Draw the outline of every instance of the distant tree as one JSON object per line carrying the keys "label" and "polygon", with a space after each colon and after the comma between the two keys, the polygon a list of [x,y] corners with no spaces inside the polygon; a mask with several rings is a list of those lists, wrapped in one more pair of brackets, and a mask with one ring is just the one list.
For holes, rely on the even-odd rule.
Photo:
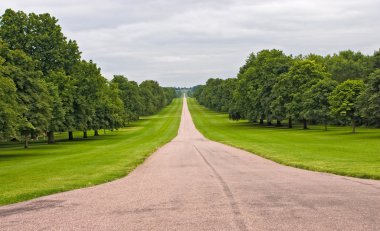
{"label": "distant tree", "polygon": [[380,69],[377,69],[376,71],[369,76],[365,89],[359,99],[360,114],[365,118],[378,126],[380,126]]}
{"label": "distant tree", "polygon": [[255,65],[256,55],[255,53],[251,53],[246,60],[245,64],[241,67],[240,68],[238,75],[239,73],[240,75],[245,73],[249,68]]}
{"label": "distant tree", "polygon": [[100,97],[95,107],[95,113],[92,119],[91,124],[92,129],[94,129],[94,136],[99,136],[99,129],[108,129],[112,130],[117,129],[125,125],[125,118],[126,114],[125,114],[123,101],[120,99],[118,89],[116,85],[112,84],[108,85],[105,79],[103,79],[103,83],[101,87]]}
{"label": "distant tree", "polygon": [[192,97],[196,98],[199,102],[200,99],[199,98],[205,86],[206,85],[196,85],[198,86],[194,86],[192,89]]}
{"label": "distant tree", "polygon": [[[64,117],[60,117],[60,121],[56,121],[58,117],[55,114],[54,118],[59,126],[53,126],[54,129],[49,132],[56,131],[69,131],[69,140],[73,140],[73,136],[72,132],[76,127],[74,111],[74,100],[76,93],[76,81],[73,77],[68,75],[62,70],[61,71],[57,71],[49,71],[45,77],[45,79],[48,83],[52,83],[57,89],[60,100],[61,109],[56,108],[55,111],[62,110],[63,116]],[[54,142],[54,133],[47,136],[50,137],[47,142]],[[55,113],[53,111],[53,116]]]}
{"label": "distant tree", "polygon": [[165,99],[165,106],[170,104],[173,100],[173,99],[177,97],[177,94],[175,88],[169,87],[165,87],[163,88]]}
{"label": "distant tree", "polygon": [[[18,127],[19,121],[18,122],[19,112],[20,108],[18,107],[17,98],[16,87],[14,83],[11,79],[0,76],[0,134],[0,140],[4,140],[10,137],[16,137],[16,128]],[[1,62],[5,60],[0,61]]]}
{"label": "distant tree", "polygon": [[123,102],[126,116],[126,121],[124,122],[128,123],[132,121],[138,120],[139,116],[143,113],[143,104],[142,100],[143,100],[139,92],[139,87],[137,83],[133,81],[130,81],[125,77],[121,75],[115,75],[111,82],[117,85],[117,87],[119,90],[119,96]]}
{"label": "distant tree", "polygon": [[331,116],[330,113],[330,105],[328,99],[332,92],[338,84],[336,81],[329,78],[322,79],[310,88],[306,90],[305,94],[303,95],[304,99],[303,111],[301,113],[303,117],[309,120],[313,120],[316,121],[321,122],[325,125],[325,130],[327,130],[327,124]]}
{"label": "distant tree", "polygon": [[280,76],[279,80],[277,82],[274,87],[274,91],[275,99],[272,104],[272,109],[282,116],[286,116],[289,120],[289,127],[292,127],[292,119],[297,119],[302,120],[304,125],[304,129],[308,128],[307,127],[307,121],[302,112],[304,109],[304,102],[305,98],[304,93],[315,84],[322,79],[330,77],[329,75],[322,66],[318,64],[312,60],[296,60],[293,64],[288,72]]}
{"label": "distant tree", "polygon": [[376,51],[375,50],[373,57],[372,55],[373,64],[373,68],[376,69],[380,69],[380,49]]}
{"label": "distant tree", "polygon": [[104,87],[104,77],[101,76],[100,70],[95,63],[91,61],[87,61],[83,60],[75,66],[73,73],[73,77],[75,80],[76,86],[76,91],[74,101],[74,112],[76,124],[76,128],[83,131],[83,137],[87,139],[87,131],[92,128],[93,124],[93,120],[96,112],[96,107],[100,102],[102,94],[102,87]]}
{"label": "distant tree", "polygon": [[50,97],[52,101],[52,115],[50,120],[49,121],[47,129],[48,143],[51,144],[55,142],[54,133],[54,132],[59,131],[64,129],[65,109],[64,109],[62,101],[60,97],[58,88],[55,84],[48,83],[47,85]]}
{"label": "distant tree", "polygon": [[139,85],[140,93],[143,98],[144,108],[145,109],[143,114],[145,115],[149,115],[153,114],[157,112],[164,106],[165,106],[165,98],[163,90],[156,81],[150,80],[145,80]]}
{"label": "distant tree", "polygon": [[346,81],[338,85],[329,97],[329,102],[332,115],[333,115],[346,121],[351,121],[352,127],[352,132],[355,133],[356,125],[360,117],[358,107],[358,98],[365,88],[364,84],[362,80],[346,80]]}
{"label": "distant tree", "polygon": [[199,97],[199,102],[203,105],[217,111],[221,111],[222,109],[222,103],[221,99],[222,99],[224,93],[222,87],[223,80],[218,78],[210,78],[206,83],[206,84],[200,96]]}
{"label": "distant tree", "polygon": [[[271,104],[275,97],[272,90],[274,85],[282,73],[287,73],[291,65],[292,61],[291,57],[286,56],[283,52],[279,50],[274,49],[272,50],[263,50],[258,53],[256,59],[254,72],[255,74],[254,80],[258,86],[257,93],[257,99],[259,102],[259,107],[262,111],[263,116],[266,118],[268,125],[271,125],[271,121],[273,116],[273,113],[271,109]],[[280,123],[280,119],[277,117],[278,124]]]}
{"label": "distant tree", "polygon": [[354,52],[350,50],[345,51],[338,52],[340,54],[335,54],[331,56],[326,56],[326,62],[328,70],[332,75],[332,78],[339,82],[343,82],[349,79],[365,79],[373,70],[373,65],[371,61],[371,57],[364,55],[360,52]]}

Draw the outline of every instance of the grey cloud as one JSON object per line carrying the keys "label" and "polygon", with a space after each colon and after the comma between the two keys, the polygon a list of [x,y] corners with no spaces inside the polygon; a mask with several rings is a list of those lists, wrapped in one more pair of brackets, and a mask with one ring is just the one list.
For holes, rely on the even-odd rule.
{"label": "grey cloud", "polygon": [[331,53],[346,49],[360,50],[366,53],[370,53],[379,48],[380,35],[379,16],[380,3],[376,0],[271,0],[267,1],[251,0],[226,0],[218,1],[204,0],[186,1],[164,0],[151,0],[143,1],[133,0],[93,1],[57,0],[43,1],[14,0],[0,2],[1,9],[11,8],[28,12],[48,12],[58,18],[67,37],[77,40],[83,52],[83,58],[93,59],[102,69],[104,75],[109,79],[114,74],[125,74],[131,79],[140,82],[145,79],[154,79],[166,86],[190,86],[202,83],[210,77],[233,78],[250,52],[273,48],[283,49],[286,53],[299,54],[315,53],[324,54]]}

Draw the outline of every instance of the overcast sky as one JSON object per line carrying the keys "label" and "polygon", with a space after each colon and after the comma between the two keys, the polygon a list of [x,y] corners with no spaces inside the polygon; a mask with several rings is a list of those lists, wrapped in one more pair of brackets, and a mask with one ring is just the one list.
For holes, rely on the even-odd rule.
{"label": "overcast sky", "polygon": [[218,77],[222,78],[235,77],[239,68],[244,62],[249,53],[272,48],[282,49],[288,54],[306,54],[310,53],[327,54],[346,49],[358,50],[371,55],[374,50],[380,48],[380,0],[187,0],[93,0],[89,1],[73,0],[0,0],[0,9],[10,8],[27,12],[43,13],[47,12],[58,18],[66,36],[77,41],[85,59],[92,59],[101,67],[103,75],[110,79],[115,74],[122,74],[138,82],[148,79],[157,80],[162,86],[191,86],[204,83],[209,77]]}

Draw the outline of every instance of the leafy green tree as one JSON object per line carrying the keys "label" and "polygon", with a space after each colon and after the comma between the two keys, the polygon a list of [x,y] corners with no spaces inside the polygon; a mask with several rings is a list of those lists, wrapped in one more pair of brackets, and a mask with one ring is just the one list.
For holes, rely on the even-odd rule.
{"label": "leafy green tree", "polygon": [[378,126],[380,126],[380,69],[377,69],[376,71],[369,76],[365,89],[362,95],[360,96],[359,100],[360,114],[370,122],[374,123]]}
{"label": "leafy green tree", "polygon": [[[52,121],[49,122],[48,135],[48,143],[54,143],[54,131],[63,130],[65,125],[67,129],[72,130],[73,124],[73,101],[70,95],[74,95],[73,88],[68,85],[73,83],[66,77],[73,72],[74,66],[80,59],[80,53],[77,45],[75,41],[67,39],[62,32],[57,19],[47,14],[36,14],[32,13],[28,15],[21,11],[16,12],[8,8],[0,19],[0,35],[2,39],[8,43],[11,49],[18,49],[23,51],[36,62],[36,69],[41,70],[46,81],[49,82],[50,93],[53,99],[53,106]],[[72,140],[72,132],[70,136]],[[69,89],[72,92],[68,93]]]}
{"label": "leafy green tree", "polygon": [[[74,78],[68,75],[62,70],[58,71],[49,71],[45,78],[48,83],[52,83],[57,89],[60,100],[60,105],[62,111],[56,112],[60,115],[59,113],[63,113],[63,117],[60,117],[60,121],[56,121],[60,126],[55,126],[54,131],[69,131],[69,139],[72,140],[73,138],[72,132],[76,126],[75,122],[74,107],[74,100],[76,89],[76,83]],[[54,112],[54,117],[57,117]],[[54,109],[58,111],[58,108]]]}
{"label": "leafy green tree", "polygon": [[50,120],[49,121],[47,129],[48,143],[51,144],[55,142],[54,133],[56,131],[58,131],[64,129],[64,124],[65,110],[64,110],[62,101],[59,94],[58,87],[53,84],[49,83],[47,85],[50,97],[52,101],[52,115]]}
{"label": "leafy green tree", "polygon": [[255,53],[251,53],[246,60],[245,64],[241,67],[240,67],[238,75],[244,74],[249,68],[254,66],[255,65],[256,55]]}
{"label": "leafy green tree", "polygon": [[[249,81],[247,77],[246,72],[245,72],[241,74],[238,74],[237,80],[236,87],[235,91],[233,93],[232,102],[233,102],[231,107],[229,111],[229,115],[232,120],[238,120],[242,118],[244,119],[248,119],[252,121],[252,117],[254,121],[255,120],[257,119],[252,116],[251,117],[250,109],[254,107],[251,106],[251,101],[249,101],[250,86],[248,86],[248,81]],[[246,71],[252,70],[252,68],[251,68]]]}
{"label": "leafy green tree", "polygon": [[288,127],[291,128],[293,127],[293,119],[292,114],[288,113],[287,108],[284,106],[292,101],[293,94],[289,90],[289,84],[290,80],[289,80],[287,75],[283,74],[279,78],[276,83],[273,87],[272,94],[273,99],[271,103],[271,110],[273,114],[273,115],[277,120],[281,121],[287,118],[288,118]]}
{"label": "leafy green tree", "polygon": [[230,110],[234,105],[233,96],[235,91],[237,87],[237,79],[235,78],[230,78],[223,80],[220,87],[221,93],[220,91],[221,111],[225,112],[229,112]]}
{"label": "leafy green tree", "polygon": [[76,42],[72,40],[68,40],[63,34],[56,18],[51,16],[47,13],[43,14],[36,14],[32,13],[28,15],[21,11],[16,12],[8,8],[0,19],[0,37],[9,44],[10,48],[14,50],[17,49],[23,50],[27,55],[37,61],[37,68],[45,74],[52,70],[58,70],[62,69],[69,73],[72,71],[73,67],[80,59],[80,53]]}
{"label": "leafy green tree", "polygon": [[336,81],[329,78],[322,79],[310,88],[306,90],[304,96],[304,101],[303,110],[301,113],[303,117],[307,119],[316,121],[321,122],[325,125],[325,130],[327,130],[327,124],[330,118],[330,108],[329,110],[330,105],[328,99],[332,92],[338,84]]}
{"label": "leafy green tree", "polygon": [[74,100],[74,111],[76,128],[83,131],[83,137],[87,139],[87,131],[92,128],[93,124],[93,120],[96,114],[96,107],[99,103],[102,95],[102,89],[105,85],[105,79],[101,76],[100,69],[91,61],[87,61],[83,60],[75,66],[74,71],[72,76],[75,80],[76,84],[76,92]]}
{"label": "leafy green tree", "polygon": [[343,82],[349,79],[365,79],[373,70],[373,65],[371,61],[371,57],[364,55],[360,52],[354,52],[350,50],[345,51],[338,52],[340,54],[335,54],[331,56],[326,56],[326,61],[328,70],[332,75],[333,79],[339,82]]}
{"label": "leafy green tree", "polygon": [[[275,96],[272,91],[274,85],[282,73],[287,73],[291,65],[292,61],[291,57],[286,56],[283,52],[279,50],[274,49],[272,50],[263,50],[258,53],[255,64],[255,75],[254,79],[257,85],[257,99],[259,103],[259,107],[262,111],[263,116],[266,118],[268,125],[271,125],[271,121],[273,116],[273,112],[271,110],[271,104]],[[278,117],[278,123],[280,120]]]}
{"label": "leafy green tree", "polygon": [[97,136],[99,135],[98,130],[103,129],[111,129],[109,130],[117,129],[124,126],[125,117],[124,106],[122,101],[119,97],[118,87],[114,84],[108,85],[104,78],[104,84],[101,89],[100,95],[101,93],[100,101],[96,103],[94,118],[93,116],[91,126],[94,131],[94,135]]}
{"label": "leafy green tree", "polygon": [[49,87],[42,78],[42,73],[36,69],[36,62],[29,57],[21,50],[11,50],[2,40],[0,43],[0,56],[2,61],[2,65],[0,69],[2,76],[11,79],[14,83],[16,87],[17,98],[17,102],[20,108],[20,117],[18,127],[18,129],[24,137],[26,149],[28,146],[28,140],[30,135],[36,136],[48,130],[49,121],[52,117],[52,99],[49,93]]}
{"label": "leafy green tree", "polygon": [[[251,121],[255,121],[259,119],[262,125],[265,118],[270,126],[273,115],[271,104],[274,99],[274,96],[272,90],[275,83],[281,74],[286,73],[291,65],[292,59],[291,57],[287,56],[280,50],[273,49],[271,50],[263,50],[256,54],[252,53],[244,65],[240,70],[238,76],[238,81],[234,97],[233,111],[230,112],[239,118],[238,114],[243,116]],[[241,106],[243,110],[238,110]]]}
{"label": "leafy green tree", "polygon": [[[312,60],[296,60],[291,67],[289,71],[281,76],[274,87],[274,94],[277,99],[273,101],[272,105],[272,109],[277,112],[281,113],[285,112],[286,117],[289,118],[289,127],[292,127],[292,119],[297,119],[302,120],[304,125],[304,129],[308,128],[307,127],[307,120],[302,114],[304,104],[303,101],[305,99],[304,92],[305,92],[320,80],[329,77],[329,75],[322,66],[318,64]],[[283,117],[283,114],[278,115]]]}
{"label": "leafy green tree", "polygon": [[143,99],[144,106],[143,115],[149,115],[153,114],[157,112],[163,107],[165,106],[165,98],[163,90],[156,81],[150,80],[145,80],[139,85],[140,93],[144,100]]}
{"label": "leafy green tree", "polygon": [[192,89],[192,97],[196,98],[199,102],[199,98],[205,86],[203,85],[196,85],[198,86],[194,86]]}
{"label": "leafy green tree", "polygon": [[165,99],[165,106],[170,104],[173,100],[173,99],[177,97],[177,94],[175,88],[169,87],[165,87],[163,88]]}
{"label": "leafy green tree", "polygon": [[130,121],[134,121],[139,119],[139,116],[143,114],[144,105],[143,104],[143,99],[139,91],[139,87],[137,83],[133,81],[130,81],[125,77],[121,75],[115,75],[111,82],[111,83],[116,84],[119,90],[119,96],[123,102],[126,116],[126,123],[129,123]]}
{"label": "leafy green tree", "polygon": [[221,111],[222,107],[221,97],[224,92],[223,92],[221,87],[223,80],[218,78],[210,78],[206,83],[206,84],[199,98],[199,102],[203,105],[209,108],[217,111]]}
{"label": "leafy green tree", "polygon": [[352,132],[355,133],[356,125],[360,117],[358,107],[358,98],[365,88],[363,80],[346,80],[346,81],[338,85],[329,97],[330,109],[332,114],[338,118],[340,118],[345,121],[351,121],[352,127]]}
{"label": "leafy green tree", "polygon": [[[4,140],[10,137],[16,137],[16,129],[18,126],[19,121],[18,120],[19,114],[19,110],[17,100],[16,87],[14,83],[11,79],[0,76],[0,134],[0,140]],[[3,59],[0,63],[4,61]]]}
{"label": "leafy green tree", "polygon": [[373,57],[372,55],[373,64],[373,68],[376,69],[380,69],[380,49],[376,51],[375,50]]}

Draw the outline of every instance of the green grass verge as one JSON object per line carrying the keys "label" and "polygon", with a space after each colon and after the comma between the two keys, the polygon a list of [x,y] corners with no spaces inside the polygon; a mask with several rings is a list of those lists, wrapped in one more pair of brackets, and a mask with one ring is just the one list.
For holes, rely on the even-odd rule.
{"label": "green grass verge", "polygon": [[[154,116],[145,117],[125,128],[105,134],[95,138],[89,132],[89,138],[84,140],[79,138],[72,141],[61,141],[53,145],[49,145],[41,142],[37,143],[31,143],[30,149],[23,149],[23,144],[0,144],[0,204],[2,205],[26,200],[45,195],[98,184],[110,181],[126,175],[139,165],[152,153],[158,148],[176,136],[180,122],[182,99],[175,99],[173,103]],[[63,134],[57,134],[57,138],[66,138],[68,133]],[[82,133],[76,132],[74,137],[81,137]]]}
{"label": "green grass verge", "polygon": [[380,179],[380,129],[362,128],[358,128],[358,133],[352,135],[350,127],[344,127],[330,126],[328,131],[324,131],[322,126],[310,126],[310,129],[304,131],[300,126],[292,129],[284,128],[266,127],[244,121],[232,121],[228,119],[228,115],[211,111],[200,105],[193,99],[188,99],[189,109],[197,129],[207,138],[223,143],[243,149],[282,164],[305,169],[363,178]]}

